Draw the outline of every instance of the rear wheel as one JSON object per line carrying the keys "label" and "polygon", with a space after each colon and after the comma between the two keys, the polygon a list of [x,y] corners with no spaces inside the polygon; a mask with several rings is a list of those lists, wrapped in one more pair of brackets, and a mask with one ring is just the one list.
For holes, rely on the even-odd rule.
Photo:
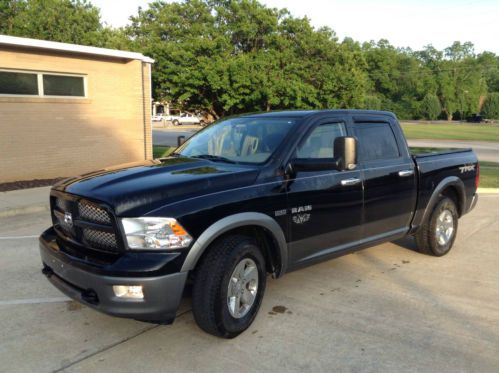
{"label": "rear wheel", "polygon": [[265,261],[261,251],[254,240],[248,237],[240,235],[234,235],[223,238],[215,243],[201,260],[196,271],[193,288],[192,302],[194,318],[199,326],[208,333],[226,338],[232,338],[238,335],[249,327],[255,318],[261,304],[266,284],[266,272]]}
{"label": "rear wheel", "polygon": [[458,226],[458,214],[455,202],[450,198],[442,196],[439,201],[435,206],[430,216],[424,223],[415,237],[417,246],[420,252],[431,255],[438,256],[442,256],[448,253],[452,247],[455,240]]}
{"label": "rear wheel", "polygon": [[176,126],[180,125],[180,122],[176,119],[172,121],[172,123],[175,127]]}

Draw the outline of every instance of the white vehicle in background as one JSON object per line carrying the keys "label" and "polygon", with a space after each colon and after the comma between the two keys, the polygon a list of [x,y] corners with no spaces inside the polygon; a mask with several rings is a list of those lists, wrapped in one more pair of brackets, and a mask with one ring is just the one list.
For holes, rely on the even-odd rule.
{"label": "white vehicle in background", "polygon": [[173,125],[178,126],[178,125],[189,124],[198,124],[202,126],[206,124],[205,120],[201,117],[190,113],[180,113],[180,115],[172,115],[170,119]]}
{"label": "white vehicle in background", "polygon": [[156,115],[152,116],[152,121],[155,122],[160,122],[167,119],[166,118],[166,117],[161,114]]}

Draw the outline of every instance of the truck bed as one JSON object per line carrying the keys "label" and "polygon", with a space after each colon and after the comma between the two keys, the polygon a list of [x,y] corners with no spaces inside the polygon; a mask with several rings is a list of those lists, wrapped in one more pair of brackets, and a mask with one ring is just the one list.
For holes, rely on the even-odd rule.
{"label": "truck bed", "polygon": [[409,147],[410,154],[414,157],[421,158],[433,156],[438,155],[443,155],[457,153],[473,151],[471,148],[454,148],[420,147]]}
{"label": "truck bed", "polygon": [[476,189],[476,177],[478,170],[478,160],[476,155],[472,149],[454,148],[455,149],[443,148],[414,148],[410,147],[409,150],[415,163],[418,173],[418,199],[413,224],[417,227],[423,220],[423,216],[425,209],[430,203],[430,199],[438,185],[444,180],[451,181],[456,184],[462,184],[464,193],[461,196],[458,192],[459,188],[456,188],[456,198],[463,202],[462,212],[468,211]]}

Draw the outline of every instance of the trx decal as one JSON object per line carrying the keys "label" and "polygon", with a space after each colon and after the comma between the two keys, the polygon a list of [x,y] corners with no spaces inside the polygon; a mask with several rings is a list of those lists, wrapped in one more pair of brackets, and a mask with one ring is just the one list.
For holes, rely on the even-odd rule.
{"label": "trx decal", "polygon": [[473,171],[475,170],[475,165],[464,165],[458,168],[460,169],[461,173]]}

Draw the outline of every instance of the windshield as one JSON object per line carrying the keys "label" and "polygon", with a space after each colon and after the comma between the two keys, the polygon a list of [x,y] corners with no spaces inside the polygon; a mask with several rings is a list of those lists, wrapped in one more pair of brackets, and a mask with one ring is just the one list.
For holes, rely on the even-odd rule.
{"label": "windshield", "polygon": [[253,118],[249,117],[247,118],[237,118],[229,119],[215,123],[193,136],[177,149],[175,153],[184,156],[205,158],[217,161],[252,163],[263,163],[267,161],[284,139],[296,121],[290,118]]}

